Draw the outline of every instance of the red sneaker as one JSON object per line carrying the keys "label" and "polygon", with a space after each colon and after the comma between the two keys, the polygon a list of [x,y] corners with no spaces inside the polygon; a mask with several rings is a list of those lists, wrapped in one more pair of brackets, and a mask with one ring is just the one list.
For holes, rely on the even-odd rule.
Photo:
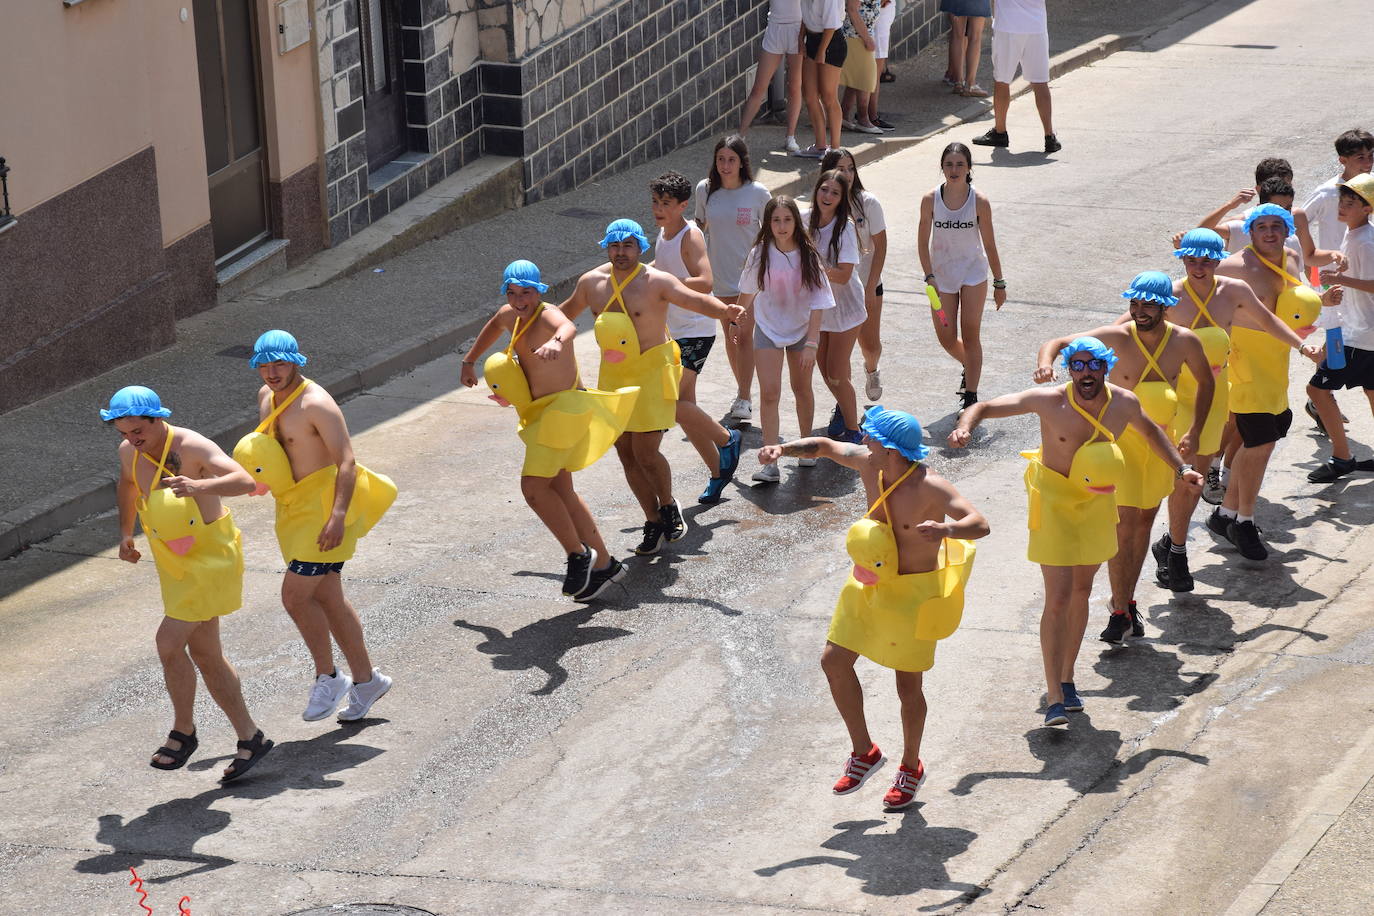
{"label": "red sneaker", "polygon": [[884,804],[888,810],[899,810],[912,804],[916,799],[916,792],[927,776],[923,761],[918,760],[918,768],[914,771],[901,764],[892,787],[884,797]]}
{"label": "red sneaker", "polygon": [[837,795],[846,795],[857,791],[873,772],[880,768],[885,759],[880,749],[875,743],[865,755],[851,754],[847,760],[844,773],[834,786],[832,791]]}

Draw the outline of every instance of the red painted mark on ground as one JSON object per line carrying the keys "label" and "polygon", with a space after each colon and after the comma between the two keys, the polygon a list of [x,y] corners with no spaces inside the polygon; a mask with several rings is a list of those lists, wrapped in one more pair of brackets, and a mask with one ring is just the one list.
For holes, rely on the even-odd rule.
{"label": "red painted mark on ground", "polygon": [[145,903],[148,894],[143,888],[143,881],[132,866],[130,870],[132,877],[128,885],[135,887],[136,891],[140,893],[141,897],[138,905],[150,916],[153,914],[153,909]]}
{"label": "red painted mark on ground", "polygon": [[191,911],[189,907],[190,900],[189,896],[183,896],[178,902],[178,906],[179,916],[191,916]]}

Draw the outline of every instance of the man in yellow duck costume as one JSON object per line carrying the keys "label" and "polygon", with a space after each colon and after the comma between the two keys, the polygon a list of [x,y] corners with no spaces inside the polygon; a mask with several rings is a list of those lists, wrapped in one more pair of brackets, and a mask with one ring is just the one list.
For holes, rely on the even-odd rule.
{"label": "man in yellow duck costume", "polygon": [[639,390],[633,386],[610,392],[582,389],[573,344],[577,329],[558,308],[541,300],[549,285],[542,282],[538,266],[527,260],[516,260],[506,267],[501,288],[507,301],[485,325],[461,363],[461,381],[467,388],[477,385],[476,359],[508,332],[511,340],[503,352],[494,353],[484,362],[484,375],[498,405],[514,407],[519,417],[519,434],[526,447],[520,487],[527,503],[568,555],[562,593],[580,601],[590,601],[627,574],[627,568],[610,553],[584,500],[574,491],[572,473],[598,461],[622,434],[631,417]]}
{"label": "man in yellow duck costume", "polygon": [[[1261,561],[1269,556],[1254,520],[1256,502],[1268,463],[1277,442],[1286,436],[1293,418],[1288,402],[1289,347],[1272,336],[1238,327],[1232,337],[1230,406],[1242,444],[1232,464],[1232,475],[1221,506],[1208,518],[1208,529],[1232,543],[1246,560]],[[1266,203],[1252,209],[1243,224],[1251,244],[1222,261],[1216,274],[1245,282],[1262,305],[1303,338],[1311,333],[1322,306],[1338,304],[1344,291],[1334,286],[1320,295],[1303,281],[1304,259],[1296,239],[1290,239],[1295,227],[1291,213],[1277,204]]]}
{"label": "man in yellow duck costume", "polygon": [[[1085,333],[1113,349],[1120,359],[1112,375],[1114,384],[1133,392],[1150,420],[1164,430],[1186,461],[1196,454],[1216,386],[1205,348],[1197,333],[1166,321],[1165,313],[1178,304],[1171,279],[1159,270],[1139,273],[1121,295],[1131,304],[1119,323]],[[1107,561],[1111,588],[1108,624],[1099,638],[1120,646],[1128,635],[1144,636],[1143,619],[1135,603],[1135,591],[1150,544],[1150,533],[1161,502],[1175,489],[1178,462],[1170,465],[1143,435],[1127,428],[1118,442],[1126,464],[1116,495],[1118,507],[1117,554]],[[1041,382],[1054,378],[1053,360],[1076,335],[1068,335],[1048,341],[1040,350],[1034,379]],[[1176,427],[1179,381],[1186,368],[1197,381],[1192,397],[1196,407],[1186,428]]]}
{"label": "man in yellow duck costume", "polygon": [[821,661],[836,705],[848,731],[852,748],[834,794],[854,793],[886,759],[869,735],[855,663],[860,655],[895,671],[904,742],[902,758],[894,783],[882,802],[890,811],[910,806],[927,772],[919,753],[927,713],[922,674],[933,666],[936,641],[951,636],[961,620],[965,588],[976,552],[971,541],[989,534],[989,524],[949,481],[930,471],[922,462],[928,452],[919,422],[910,414],[875,406],[868,409],[861,424],[862,445],[815,437],[764,447],[759,454],[760,463],[775,463],[780,457],[827,458],[860,472],[870,509],[850,529],[845,543],[853,565],[834,612]]}
{"label": "man in yellow duck costume", "polygon": [[631,219],[613,220],[599,245],[607,250],[609,261],[582,275],[569,298],[558,309],[572,321],[589,308],[595,316],[594,333],[602,354],[597,388],[608,391],[634,386],[640,389],[629,424],[615,446],[628,483],[645,515],[642,542],[634,549],[639,556],[657,553],[665,541],[674,542],[686,535],[687,523],[674,496],[671,469],[661,451],[662,435],[674,425],[682,370],[678,344],[668,335],[667,320],[669,304],[729,322],[743,317],[743,309],[692,289],[671,274],[639,262],[650,246],[641,226]]}
{"label": "man in yellow duck costume", "polygon": [[[359,616],[343,592],[341,571],[345,562],[353,557],[358,539],[368,532],[394,501],[397,489],[391,480],[356,463],[344,415],[332,396],[322,387],[303,377],[301,370],[307,361],[293,335],[283,330],[269,330],[256,340],[250,363],[264,383],[257,394],[261,425],[235,447],[235,458],[254,476],[261,493],[270,487],[276,503],[276,533],[286,568],[282,586],[282,601],[312,655],[316,674],[303,719],[314,722],[330,716],[347,696],[348,704],[339,715],[339,721],[361,720],[390,687],[393,680],[372,665]],[[336,641],[349,665],[350,674],[340,673],[335,666],[333,645]]]}
{"label": "man in yellow duck costume", "polygon": [[1185,464],[1164,431],[1148,416],[1136,396],[1128,389],[1107,383],[1106,378],[1119,357],[1098,338],[1084,336],[1068,342],[1059,355],[1072,380],[1063,387],[1035,388],[972,405],[960,418],[948,441],[953,448],[966,448],[983,419],[1035,414],[1040,419],[1041,448],[1022,454],[1031,460],[1025,476],[1028,497],[1029,559],[1041,566],[1044,588],[1041,639],[1048,707],[1043,723],[1048,727],[1068,724],[1067,712],[1081,711],[1084,705],[1074,683],[1074,668],[1088,618],[1092,584],[1100,565],[1118,553],[1116,492],[1126,469],[1118,442],[1128,428],[1142,435],[1151,449],[1191,486],[1199,487],[1202,477]]}
{"label": "man in yellow duck costume", "polygon": [[223,653],[219,619],[242,606],[243,557],[240,532],[220,498],[251,493],[254,481],[213,442],[191,430],[166,423],[171,414],[154,391],[142,386],[129,386],[117,391],[100,415],[103,421],[117,429],[122,437],[118,450],[121,468],[117,489],[120,533],[119,558],[136,564],[143,556],[134,543],[134,521],[137,516],[147,537],[160,581],[165,615],[155,636],[175,719],[166,741],[154,754],[149,765],[160,770],[181,768],[200,744],[193,719],[197,668],[213,699],[231,722],[238,736],[238,750],[220,779],[225,782],[241,777],[272,748],[246,708],[238,675]]}

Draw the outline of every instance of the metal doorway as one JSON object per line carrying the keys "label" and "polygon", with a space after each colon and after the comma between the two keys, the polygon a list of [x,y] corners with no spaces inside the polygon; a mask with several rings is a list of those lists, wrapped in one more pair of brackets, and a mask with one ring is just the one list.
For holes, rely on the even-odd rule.
{"label": "metal doorway", "polygon": [[252,0],[193,0],[196,44],[213,239],[217,267],[230,262],[268,236],[267,194],[254,9]]}

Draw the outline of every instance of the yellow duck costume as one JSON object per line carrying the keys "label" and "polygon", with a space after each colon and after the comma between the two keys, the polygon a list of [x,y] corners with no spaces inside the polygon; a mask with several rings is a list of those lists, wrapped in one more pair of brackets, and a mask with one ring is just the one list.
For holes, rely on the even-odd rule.
{"label": "yellow duck costume", "polygon": [[137,480],[137,459],[132,472],[134,485],[138,493],[136,506],[141,526],[148,539],[158,573],[165,615],[180,621],[201,622],[230,613],[242,607],[242,585],[244,565],[240,532],[226,507],[220,518],[206,524],[194,498],[180,497],[157,485],[164,476],[172,476],[165,466],[173,436],[170,426],[160,459],[155,460],[143,452],[138,453],[156,468],[146,498]]}
{"label": "yellow duck costume", "polygon": [[484,376],[492,392],[491,398],[503,406],[513,406],[519,417],[518,434],[527,447],[521,476],[550,478],[565,470],[572,472],[586,468],[601,458],[626,429],[639,393],[639,388],[627,387],[614,391],[568,389],[533,399],[524,373],[513,353],[516,342],[533,324],[545,307],[543,302],[524,325],[518,319],[505,352],[491,354],[484,363]]}
{"label": "yellow duck costume", "polygon": [[[1205,299],[1199,298],[1185,278],[1183,285],[1198,311],[1189,327],[1201,341],[1215,380],[1213,399],[1195,451],[1200,455],[1213,455],[1220,451],[1222,434],[1229,411],[1229,362],[1231,346],[1231,338],[1226,331],[1217,325],[1207,309],[1207,305],[1215,295],[1217,283],[1214,277],[1211,289]],[[1190,429],[1195,415],[1198,386],[1190,368],[1184,364],[1177,380],[1177,409],[1170,433],[1172,440],[1177,443]],[[1199,323],[1205,319],[1208,326],[1199,327]]]}
{"label": "yellow duck costume", "polygon": [[[641,352],[637,333],[624,301],[623,290],[643,271],[643,265],[638,265],[622,284],[611,273],[612,294],[607,306],[595,320],[594,335],[602,354],[597,387],[608,392],[636,386],[639,390],[626,432],[651,432],[667,430],[674,425],[682,371],[680,349],[671,337],[663,343]],[[620,311],[611,311],[617,304]]]}
{"label": "yellow duck costume", "polygon": [[936,642],[953,634],[961,621],[966,587],[976,551],[972,541],[948,538],[941,544],[937,568],[927,572],[900,575],[898,546],[891,525],[870,517],[918,465],[920,459],[914,459],[910,468],[879,496],[865,515],[851,526],[846,537],[846,549],[854,565],[837,601],[827,637],[828,641],[894,670],[912,672],[928,670],[933,666]]}
{"label": "yellow duck costume", "polygon": [[[1043,464],[1041,449],[1021,452],[1029,461],[1024,478],[1028,496],[1028,559],[1040,565],[1058,566],[1097,565],[1115,556],[1118,548],[1116,533],[1117,517],[1116,491],[1125,470],[1125,460],[1114,436],[1101,422],[1112,400],[1110,387],[1106,388],[1106,401],[1096,418],[1076,402],[1071,381],[1064,388],[1069,405],[1094,427],[1094,434],[1075,451],[1068,477]],[[1086,349],[1076,341],[1064,353]],[[1094,339],[1097,346],[1110,355],[1110,350]]]}
{"label": "yellow duck costume", "polygon": [[[1116,493],[1117,505],[1146,509],[1156,508],[1174,488],[1175,471],[1152,450],[1144,436],[1133,428],[1128,427],[1117,440],[1126,465]],[[1154,422],[1166,430],[1171,429],[1178,407],[1178,396],[1160,368],[1158,361],[1173,333],[1173,326],[1166,323],[1163,337],[1153,353],[1146,350],[1134,324],[1128,325],[1132,338],[1146,360],[1148,375],[1151,370],[1159,377],[1155,380],[1138,382],[1133,392],[1140,401],[1143,412]]]}
{"label": "yellow duck costume", "polygon": [[[1230,381],[1230,410],[1235,413],[1256,413],[1279,414],[1288,409],[1288,378],[1291,347],[1264,332],[1237,326],[1233,333]],[[1261,262],[1285,280],[1285,288],[1277,298],[1275,313],[1281,321],[1302,336],[1309,332],[1321,309],[1321,297],[1287,269],[1287,248],[1280,264],[1276,265],[1249,247]]]}
{"label": "yellow duck costume", "polygon": [[367,534],[394,502],[398,489],[390,478],[357,464],[354,491],[346,513],[343,537],[339,545],[330,551],[321,551],[316,541],[332,512],[338,467],[334,464],[324,467],[297,481],[293,477],[288,457],[274,434],[275,420],[313,382],[303,378],[300,385],[250,433],[241,439],[234,448],[233,457],[259,484],[256,496],[270,490],[276,501],[276,533],[283,560],[321,563],[345,562],[353,557],[358,540]]}

